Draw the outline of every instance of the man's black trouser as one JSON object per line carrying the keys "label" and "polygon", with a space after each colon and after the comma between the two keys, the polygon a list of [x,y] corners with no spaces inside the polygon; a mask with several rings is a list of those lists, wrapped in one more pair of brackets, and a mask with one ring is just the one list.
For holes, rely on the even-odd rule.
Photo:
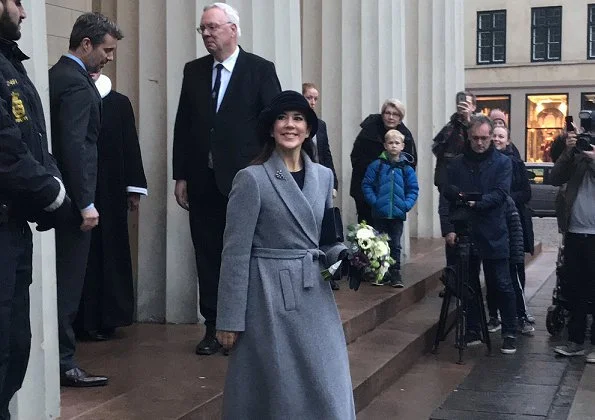
{"label": "man's black trouser", "polygon": [[[509,272],[509,259],[481,259],[477,257],[471,257],[469,267],[470,276],[469,281],[472,286],[479,285],[479,277],[480,265],[483,261],[484,274],[486,285],[494,291],[497,297],[497,305],[502,317],[502,336],[508,336],[515,337],[517,328],[516,298]],[[467,329],[475,331],[480,331],[480,316],[479,309],[475,304],[469,308],[467,323]],[[478,289],[475,293],[482,293]]]}
{"label": "man's black trouser", "polygon": [[189,185],[190,211],[190,229],[195,251],[199,285],[199,305],[200,311],[205,320],[205,325],[207,329],[207,335],[215,336],[218,288],[221,262],[221,255],[223,248],[223,237],[225,226],[227,203],[228,199],[217,188],[213,171],[209,170],[206,190],[198,197],[194,196]]}
{"label": "man's black trouser", "polygon": [[[578,234],[569,232],[565,234],[564,245],[564,263],[567,281],[562,294],[569,300],[570,308],[570,319],[568,325],[568,331],[569,341],[580,344],[584,343],[586,331],[587,313],[595,311],[595,235]],[[591,342],[595,345],[595,321],[591,328]]]}
{"label": "man's black trouser", "polygon": [[357,217],[358,223],[360,223],[365,220],[370,226],[373,223],[372,210],[369,204],[363,200],[358,199],[354,199],[356,206]]}
{"label": "man's black trouser", "polygon": [[24,221],[10,221],[0,225],[0,290],[0,419],[9,419],[8,405],[14,394],[21,388],[27,367],[31,344],[31,334],[29,314],[29,287],[32,281],[32,235],[28,224]]}
{"label": "man's black trouser", "polygon": [[81,232],[78,220],[73,220],[72,224],[55,230],[56,250],[57,292],[58,327],[60,359],[60,372],[63,373],[78,366],[74,358],[76,342],[73,325],[77,315],[83,288],[92,232]]}
{"label": "man's black trouser", "polygon": [[[516,298],[517,317],[520,319],[526,317],[527,313],[526,310],[526,305],[524,292],[525,284],[525,267],[524,263],[510,263],[510,275]],[[497,292],[491,289],[491,284],[486,284],[487,291],[486,296],[488,310],[490,318],[498,318],[498,313]]]}

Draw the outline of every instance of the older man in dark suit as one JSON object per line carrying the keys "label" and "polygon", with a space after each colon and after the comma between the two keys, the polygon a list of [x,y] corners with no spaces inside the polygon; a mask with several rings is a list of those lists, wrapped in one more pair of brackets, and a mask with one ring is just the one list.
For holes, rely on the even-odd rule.
{"label": "older man in dark suit", "polygon": [[83,387],[104,385],[108,382],[106,377],[91,375],[79,368],[74,359],[75,347],[75,336],[72,325],[76,317],[83,287],[91,237],[91,230],[99,223],[99,215],[94,205],[97,173],[97,139],[100,131],[101,113],[101,98],[89,74],[97,72],[109,61],[113,60],[113,55],[118,41],[123,36],[116,24],[99,14],[87,13],[80,16],[74,24],[69,41],[69,51],[49,70],[51,123],[53,151],[64,180],[64,184],[76,210],[76,218],[71,225],[56,229],[56,236],[58,319],[61,384],[65,386]]}
{"label": "older man in dark suit", "polygon": [[191,233],[195,249],[199,280],[200,310],[205,319],[206,335],[196,348],[196,354],[209,355],[218,352],[221,347],[215,336],[218,283],[228,194],[235,174],[247,165],[260,151],[261,143],[256,130],[257,119],[261,111],[281,89],[273,63],[246,52],[238,46],[238,39],[241,33],[238,12],[226,3],[215,3],[205,7],[198,30],[209,54],[186,64],[178,110],[174,130],[173,177],[176,181],[175,194],[178,204],[189,212]]}

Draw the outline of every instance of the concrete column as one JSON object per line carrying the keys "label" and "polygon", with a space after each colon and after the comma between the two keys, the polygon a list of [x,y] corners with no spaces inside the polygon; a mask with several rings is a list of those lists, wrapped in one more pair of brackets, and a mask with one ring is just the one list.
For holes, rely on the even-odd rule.
{"label": "concrete column", "polygon": [[94,3],[94,7],[117,21],[126,36],[119,44],[112,76],[117,82],[116,89],[130,98],[135,112],[140,144],[150,195],[142,201],[137,219],[130,220],[132,254],[138,265],[136,287],[136,321],[184,323],[197,321],[197,278],[187,212],[179,208],[174,198],[171,163],[174,121],[178,103],[184,64],[206,53],[201,41],[198,45],[196,27],[204,4],[195,0],[184,0],[171,4],[155,0],[143,2],[142,7],[138,0],[119,2],[112,0],[103,0]]}
{"label": "concrete column", "polygon": [[196,30],[199,24],[203,6],[192,0],[185,0],[175,6],[169,4],[166,10],[166,47],[164,60],[166,64],[167,142],[167,189],[166,276],[167,280],[166,291],[166,321],[174,323],[189,323],[196,322],[198,312],[197,301],[198,279],[196,271],[195,256],[190,234],[188,212],[179,207],[174,197],[174,187],[172,162],[173,140],[173,131],[182,83],[183,70],[185,63],[196,58],[196,50],[201,57],[206,54],[202,40]]}
{"label": "concrete column", "polygon": [[[41,234],[35,231],[33,225],[33,281],[30,290],[32,345],[27,374],[22,389],[16,394],[11,403],[10,409],[14,419],[20,420],[54,418],[60,414],[60,402],[56,294],[55,249],[53,231]],[[22,38],[19,42],[20,48],[32,59],[25,62],[26,68],[42,99],[46,115],[46,123],[49,131],[48,69],[45,2],[41,0],[33,0],[24,5],[28,16],[22,25]]]}
{"label": "concrete column", "polygon": [[[349,195],[351,172],[350,154],[355,139],[360,130],[359,123],[369,114],[379,112],[381,104],[388,98],[397,98],[403,101],[407,108],[406,87],[407,64],[405,60],[405,34],[406,19],[403,1],[379,0],[365,3],[332,1],[318,2],[311,0],[304,2],[304,26],[308,24],[314,34],[320,29],[321,36],[318,40],[309,33],[304,32],[304,62],[308,64],[303,67],[311,74],[305,74],[305,78],[317,80],[317,66],[320,62],[321,111],[322,117],[327,122],[335,166],[341,186],[337,204],[342,206],[345,224],[355,223],[356,219],[354,202]],[[406,225],[403,241],[403,255],[405,260],[409,253],[408,223]],[[322,44],[320,59],[315,52]],[[314,19],[320,9],[322,20]],[[307,24],[306,18],[312,19]]]}
{"label": "concrete column", "polygon": [[411,64],[412,71],[408,76],[408,85],[415,87],[407,93],[417,107],[411,110],[417,114],[413,123],[410,127],[416,135],[419,159],[417,174],[420,187],[420,195],[417,206],[417,217],[413,230],[415,236],[422,237],[439,237],[441,232],[437,211],[439,197],[433,182],[435,160],[431,152],[431,140],[448,120],[450,116],[455,110],[455,93],[464,88],[463,45],[462,41],[463,33],[462,25],[464,8],[462,0],[455,0],[447,2],[440,0],[421,0],[417,2],[409,0],[408,15],[414,18],[413,22],[417,22],[417,31],[408,29],[407,44],[415,46],[407,50],[407,62]]}
{"label": "concrete column", "polygon": [[300,0],[277,1],[273,0],[239,0],[232,3],[237,9],[240,15],[240,22],[242,30],[242,36],[239,44],[246,50],[261,56],[275,63],[277,73],[283,90],[291,89],[292,90],[301,91],[302,76],[301,65]]}
{"label": "concrete column", "polygon": [[166,218],[167,196],[167,127],[165,120],[168,105],[164,99],[167,93],[166,78],[166,3],[156,0],[145,0],[138,9],[139,53],[138,75],[138,128],[144,167],[148,169],[146,173],[148,185],[151,192],[149,199],[145,200],[139,210],[139,237],[144,238],[139,243],[139,263],[137,289],[137,316],[139,321],[161,322],[165,321],[166,269],[166,237],[167,225]]}

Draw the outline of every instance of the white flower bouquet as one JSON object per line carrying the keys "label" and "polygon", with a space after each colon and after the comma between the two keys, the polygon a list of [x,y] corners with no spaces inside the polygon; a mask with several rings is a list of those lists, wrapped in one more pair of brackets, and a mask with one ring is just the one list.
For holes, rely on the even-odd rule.
{"label": "white flower bouquet", "polygon": [[347,273],[350,288],[357,291],[361,282],[364,278],[369,281],[379,284],[381,283],[390,266],[394,264],[394,260],[390,255],[389,238],[387,234],[382,234],[364,221],[361,223],[348,226],[347,240],[349,241],[349,247],[346,251],[344,257],[340,257],[339,261],[327,269],[321,272],[324,280],[336,279],[340,278],[341,273]]}
{"label": "white flower bouquet", "polygon": [[389,239],[388,235],[379,233],[375,228],[363,221],[362,223],[351,225],[348,228],[347,238],[350,243],[349,256],[350,266],[357,269],[362,276],[377,284],[381,283],[389,268],[394,262],[390,255],[390,247],[388,243]]}

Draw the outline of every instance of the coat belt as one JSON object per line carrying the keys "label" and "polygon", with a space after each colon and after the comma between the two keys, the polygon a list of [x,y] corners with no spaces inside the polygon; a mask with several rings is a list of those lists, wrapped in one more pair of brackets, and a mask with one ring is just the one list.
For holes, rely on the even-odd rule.
{"label": "coat belt", "polygon": [[252,256],[260,258],[271,259],[289,260],[302,259],[302,266],[303,288],[312,288],[315,283],[315,279],[320,279],[320,266],[318,261],[322,259],[324,261],[326,257],[325,253],[319,249],[284,249],[266,248],[254,247],[252,250]]}

